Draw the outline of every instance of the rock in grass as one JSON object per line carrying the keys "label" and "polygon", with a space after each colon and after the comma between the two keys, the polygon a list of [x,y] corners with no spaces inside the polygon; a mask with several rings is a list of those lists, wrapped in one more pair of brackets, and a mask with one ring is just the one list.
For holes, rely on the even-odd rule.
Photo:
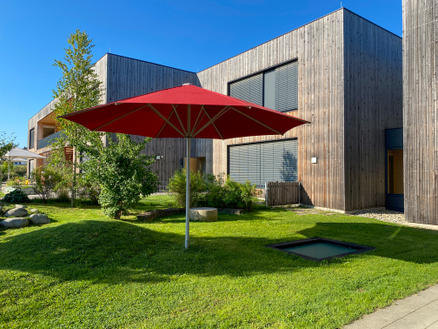
{"label": "rock in grass", "polygon": [[26,208],[26,206],[24,205],[19,204],[15,204],[15,208]]}
{"label": "rock in grass", "polygon": [[29,223],[29,221],[25,218],[9,218],[2,221],[0,221],[0,226],[1,226],[5,228],[19,228],[27,226]]}
{"label": "rock in grass", "polygon": [[50,222],[50,220],[47,215],[43,214],[32,214],[30,217],[30,222],[31,220],[32,224],[40,225],[41,224],[46,224]]}
{"label": "rock in grass", "polygon": [[217,208],[207,207],[201,207],[197,208],[191,208],[190,211],[190,219],[194,221],[216,221],[218,216],[218,212]]}
{"label": "rock in grass", "polygon": [[16,208],[8,210],[5,214],[6,217],[24,217],[28,216],[28,211],[24,208]]}
{"label": "rock in grass", "polygon": [[28,211],[32,214],[38,214],[39,213],[38,209],[33,208]]}

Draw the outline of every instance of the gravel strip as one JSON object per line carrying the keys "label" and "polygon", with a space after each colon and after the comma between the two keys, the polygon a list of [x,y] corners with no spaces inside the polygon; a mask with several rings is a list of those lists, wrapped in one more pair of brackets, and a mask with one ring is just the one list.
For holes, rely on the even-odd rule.
{"label": "gravel strip", "polygon": [[353,213],[350,214],[364,217],[377,219],[382,221],[402,224],[406,224],[407,223],[405,218],[404,213],[399,212],[390,210],[383,208],[373,208],[371,209],[365,209],[352,212]]}
{"label": "gravel strip", "polygon": [[370,209],[365,209],[352,212],[351,214],[363,217],[372,218],[386,222],[395,223],[411,227],[426,229],[433,230],[438,230],[438,225],[434,225],[420,224],[407,222],[404,213],[399,212],[385,209],[386,208],[374,208]]}

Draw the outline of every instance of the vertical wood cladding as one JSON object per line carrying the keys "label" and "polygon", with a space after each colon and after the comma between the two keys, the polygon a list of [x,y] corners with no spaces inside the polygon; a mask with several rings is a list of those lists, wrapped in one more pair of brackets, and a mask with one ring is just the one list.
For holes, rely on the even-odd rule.
{"label": "vertical wood cladding", "polygon": [[345,98],[345,131],[345,162],[346,210],[385,206],[385,129],[402,127],[402,42],[401,38],[346,10],[344,18],[345,66],[345,82],[344,86]]}
{"label": "vertical wood cladding", "polygon": [[[198,79],[195,73],[152,63],[111,54],[108,54],[107,79],[107,102],[114,101],[181,85],[184,83],[191,83],[195,85],[199,85]],[[145,154],[164,156],[154,162],[153,169],[159,174],[160,186],[162,188],[166,187],[169,179],[173,175],[175,171],[182,168],[182,160],[185,155],[185,144],[184,139],[174,138],[155,138],[145,147]],[[192,154],[194,157],[201,156],[211,158],[211,142],[199,139],[192,142]],[[211,168],[207,167],[206,170],[211,172]]]}
{"label": "vertical wood cladding", "polygon": [[[343,84],[344,78],[344,70],[343,9],[333,13],[211,67],[197,74],[203,88],[226,94],[229,82],[298,58],[298,110],[290,113],[311,122],[310,125],[301,126],[290,131],[283,136],[264,136],[232,139],[223,141],[213,140],[213,173],[218,174],[227,173],[227,145],[277,139],[298,137],[298,179],[302,184],[305,198],[303,202],[318,206],[339,209],[345,209],[344,174],[344,120],[343,116],[344,100]],[[319,157],[318,164],[311,165],[311,156]]]}
{"label": "vertical wood cladding", "polygon": [[[385,176],[384,129],[402,126],[401,38],[356,15],[345,9],[341,9],[198,73],[201,85],[205,88],[226,94],[229,82],[296,59],[298,63],[298,110],[290,113],[309,121],[310,125],[301,126],[279,137],[265,136],[233,139],[224,141],[213,141],[213,173],[218,174],[227,173],[227,145],[293,137],[298,137],[298,180],[303,184],[303,195],[302,202],[328,208],[347,210],[385,205]],[[313,156],[318,158],[317,164],[310,164]]]}
{"label": "vertical wood cladding", "polygon": [[404,74],[403,78],[404,82],[403,112],[404,126],[404,173],[405,195],[405,213],[408,221],[413,222],[431,224],[438,224],[438,0],[403,0],[403,17],[404,33],[403,44],[404,56],[403,60]]}

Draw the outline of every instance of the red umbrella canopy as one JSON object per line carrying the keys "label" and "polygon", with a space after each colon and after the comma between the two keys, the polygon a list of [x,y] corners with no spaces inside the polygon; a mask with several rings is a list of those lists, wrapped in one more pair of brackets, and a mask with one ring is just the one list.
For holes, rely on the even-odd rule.
{"label": "red umbrella canopy", "polygon": [[91,130],[128,134],[159,138],[169,138],[182,137],[222,139],[249,136],[284,134],[288,130],[308,122],[301,119],[251,103],[204,89],[193,85],[185,85],[163,90],[102,105],[65,115],[63,118],[76,122]]}

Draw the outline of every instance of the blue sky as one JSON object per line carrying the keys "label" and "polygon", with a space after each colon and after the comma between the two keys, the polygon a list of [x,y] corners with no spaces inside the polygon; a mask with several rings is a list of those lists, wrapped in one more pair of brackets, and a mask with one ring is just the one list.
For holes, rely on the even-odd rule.
{"label": "blue sky", "polygon": [[[95,60],[109,52],[194,71],[198,71],[311,21],[339,8],[340,0],[294,0],[284,1],[266,0],[214,1],[210,0],[196,1],[145,0],[141,1],[85,1],[81,0],[69,1],[58,0],[30,1],[0,0],[0,130],[15,135],[17,144],[27,147],[27,120],[52,99],[52,91],[60,77],[59,70],[52,65],[55,59],[62,59],[67,37],[77,29],[86,31],[95,44],[94,53]],[[401,36],[402,32],[402,13],[401,0],[343,0],[343,6],[381,26]]]}

